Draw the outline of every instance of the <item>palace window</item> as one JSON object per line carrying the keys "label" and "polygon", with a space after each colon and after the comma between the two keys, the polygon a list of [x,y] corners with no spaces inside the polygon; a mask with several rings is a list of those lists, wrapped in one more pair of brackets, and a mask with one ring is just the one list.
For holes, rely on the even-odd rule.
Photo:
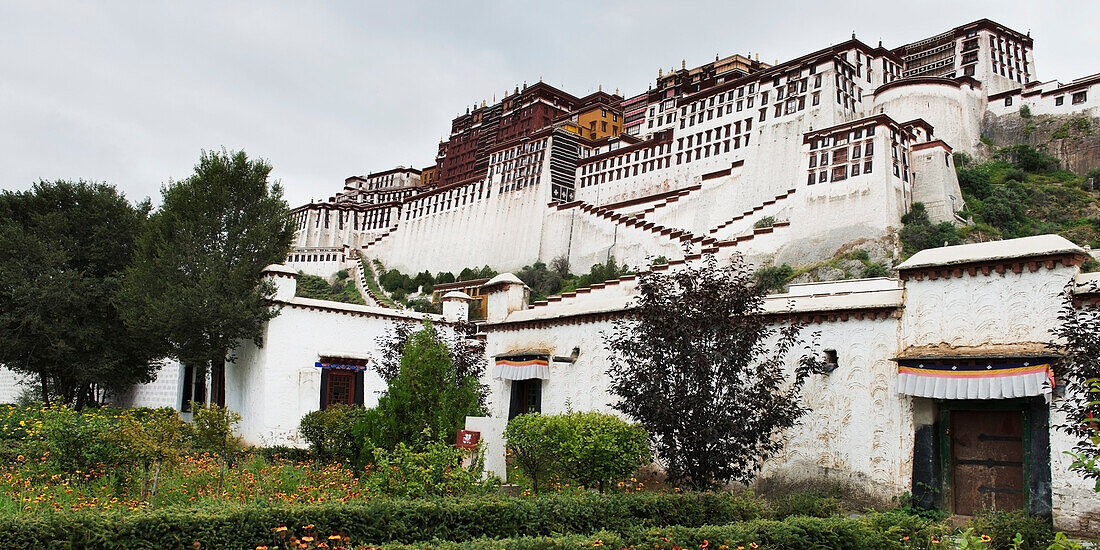
{"label": "palace window", "polygon": [[1081,104],[1087,102],[1087,90],[1073,93],[1071,99],[1072,104]]}
{"label": "palace window", "polygon": [[847,166],[845,165],[833,167],[832,180],[833,182],[840,181],[846,179],[847,175]]}
{"label": "palace window", "polygon": [[1056,106],[1060,106],[1064,104],[1064,96],[1057,96],[1055,99],[1055,104]]}

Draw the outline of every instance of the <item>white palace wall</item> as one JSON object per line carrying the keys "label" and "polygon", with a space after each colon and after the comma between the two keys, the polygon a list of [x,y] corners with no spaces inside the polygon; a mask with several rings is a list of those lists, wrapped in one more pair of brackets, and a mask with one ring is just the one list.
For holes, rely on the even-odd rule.
{"label": "white palace wall", "polygon": [[[243,342],[235,352],[236,358],[226,369],[226,407],[241,413],[240,434],[247,443],[257,445],[304,445],[298,438],[298,424],[304,415],[319,408],[321,396],[321,369],[315,366],[322,356],[376,360],[378,347],[375,341],[400,323],[421,323],[426,317],[441,330],[448,330],[442,316],[293,297],[294,284],[290,283],[280,289],[275,302],[280,308],[279,315],[267,323],[263,336],[264,347],[257,347],[250,341]],[[369,407],[376,405],[379,393],[385,390],[386,384],[375,371],[368,369],[364,372],[363,405]],[[293,274],[277,275],[279,281],[294,280]]]}
{"label": "white palace wall", "polygon": [[974,155],[981,147],[981,125],[986,109],[985,93],[980,83],[942,79],[917,79],[892,82],[884,89],[875,92],[872,109],[873,114],[885,113],[900,122],[922,119],[933,125],[936,137],[945,141],[955,150]]}

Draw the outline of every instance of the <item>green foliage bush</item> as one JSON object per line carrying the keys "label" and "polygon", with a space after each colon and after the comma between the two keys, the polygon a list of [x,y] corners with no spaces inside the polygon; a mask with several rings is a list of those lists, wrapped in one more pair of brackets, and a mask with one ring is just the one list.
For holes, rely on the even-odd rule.
{"label": "green foliage bush", "polygon": [[975,516],[970,525],[974,532],[986,535],[992,539],[989,544],[990,548],[996,550],[1006,550],[1013,547],[1013,540],[1019,532],[1024,542],[1019,546],[1019,550],[1035,550],[1046,549],[1054,540],[1054,531],[1049,520],[1028,516],[1022,512],[1013,512],[993,511],[981,513]]}
{"label": "green foliage bush", "polygon": [[354,429],[357,424],[363,421],[366,416],[366,411],[363,407],[340,404],[336,404],[324,409],[310,412],[303,417],[299,425],[299,433],[309,444],[316,458],[326,461],[331,461],[359,463],[359,457],[363,443],[354,435]]}
{"label": "green foliage bush", "polygon": [[760,268],[754,273],[754,277],[757,287],[766,292],[784,292],[788,282],[794,273],[793,268],[787,263],[777,266],[769,266]]}
{"label": "green foliage bush", "polygon": [[676,548],[751,548],[751,542],[762,548],[841,548],[848,549],[939,548],[928,543],[933,535],[942,538],[948,532],[941,524],[900,513],[870,513],[858,518],[838,517],[790,517],[781,521],[741,515],[734,496],[701,495],[581,496],[510,499],[479,498],[401,501],[381,499],[364,502],[314,506],[234,506],[194,510],[152,510],[123,514],[76,513],[0,519],[0,534],[13,549],[68,548],[254,548],[260,545],[274,547],[281,542],[273,527],[284,526],[293,535],[343,533],[355,544],[401,548],[539,549],[616,548],[630,547],[669,550]]}
{"label": "green foliage bush", "polygon": [[753,225],[754,228],[762,228],[771,227],[775,225],[776,219],[772,216],[766,216],[757,220]]}
{"label": "green foliage bush", "polygon": [[917,202],[912,204],[910,211],[902,217],[903,229],[898,233],[906,255],[911,255],[921,250],[948,245],[959,244],[960,240],[955,226],[948,222],[941,222],[937,224],[932,224],[923,203]]}
{"label": "green foliage bush", "polygon": [[533,483],[535,492],[539,490],[538,481],[555,474],[586,487],[606,490],[609,482],[627,477],[650,460],[649,435],[639,424],[631,424],[614,415],[595,412],[569,412],[558,415],[527,414],[518,416],[509,422],[504,435],[515,462]]}
{"label": "green foliage bush", "polygon": [[839,502],[834,496],[815,492],[797,492],[773,499],[769,499],[769,507],[773,518],[780,519],[792,516],[804,516],[825,518],[835,516],[841,513]]}
{"label": "green foliage bush", "polygon": [[376,407],[365,412],[353,430],[363,447],[360,457],[365,459],[375,448],[394,449],[401,442],[416,448],[432,442],[453,442],[458,430],[462,428],[468,415],[479,415],[482,411],[482,389],[476,373],[460,371],[449,348],[429,322],[425,322],[422,329],[410,335],[405,343],[395,376],[384,375],[389,381],[387,390],[380,398]]}
{"label": "green foliage bush", "polygon": [[482,479],[483,468],[480,458],[475,459],[470,467],[464,467],[462,463],[468,452],[444,442],[426,444],[418,451],[400,442],[394,450],[374,449],[370,463],[361,479],[363,486],[376,493],[403,498],[417,498],[482,494],[499,489],[500,480],[494,476]]}
{"label": "green foliage bush", "polygon": [[322,277],[306,274],[299,271],[295,295],[300,297],[359,304],[361,305],[365,303],[353,280],[349,279],[349,273],[345,270],[340,270],[335,276],[334,282],[330,283]]}
{"label": "green foliage bush", "polygon": [[1003,159],[1013,163],[1019,168],[1027,172],[1034,172],[1039,173],[1052,171],[1058,169],[1061,163],[1059,159],[1045,152],[1024,144],[1021,144],[1013,146],[1005,147],[997,153]]}
{"label": "green foliage bush", "polygon": [[883,277],[889,277],[891,273],[891,269],[881,262],[870,262],[865,264],[862,271],[862,277],[866,278]]}

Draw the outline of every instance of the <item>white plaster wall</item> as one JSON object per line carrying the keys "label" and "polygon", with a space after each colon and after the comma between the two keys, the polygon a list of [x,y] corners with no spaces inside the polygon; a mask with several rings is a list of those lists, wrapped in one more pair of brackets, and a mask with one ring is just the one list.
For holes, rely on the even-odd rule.
{"label": "white plaster wall", "polygon": [[[880,502],[888,503],[891,497],[911,490],[914,424],[911,400],[895,392],[897,372],[896,364],[891,360],[898,344],[898,319],[852,320],[807,325],[802,333],[807,340],[813,331],[821,331],[819,342],[822,349],[837,349],[839,367],[829,375],[810,375],[802,391],[803,403],[812,410],[786,435],[790,438],[783,450],[767,461],[760,475],[762,481],[777,477],[782,483],[808,485],[837,482]],[[788,369],[792,371],[799,356],[808,351],[794,350],[788,360]]]}
{"label": "white plaster wall", "polygon": [[[298,262],[287,261],[284,265],[296,271],[300,271],[306,274],[329,278],[337,272],[343,269],[351,269],[357,262],[348,260],[342,261],[338,260],[336,261]],[[343,254],[337,253],[338,258]]]}
{"label": "white plaster wall", "polygon": [[4,367],[0,366],[0,403],[15,403],[26,388],[25,382],[30,382],[25,379],[26,377]]}
{"label": "white plaster wall", "polygon": [[518,190],[500,193],[495,185],[489,197],[457,206],[445,211],[424,215],[407,221],[403,220],[397,230],[365,252],[368,257],[380,258],[388,268],[395,268],[406,273],[414,273],[427,269],[433,272],[446,271],[457,272],[466,267],[489,265],[498,271],[515,270],[541,257],[542,230],[549,200],[549,180],[547,172],[540,183]]}
{"label": "white plaster wall", "polygon": [[[896,365],[890,360],[897,344],[897,323],[895,319],[814,324],[803,333],[820,329],[822,346],[839,350],[841,367],[830,376],[813,376],[802,393],[812,410],[801,425],[790,432],[788,446],[764,466],[762,477],[783,477],[786,481],[812,483],[825,477],[836,482],[848,481],[883,501],[910,488],[912,461],[913,429],[910,400],[895,393]],[[550,378],[543,383],[542,412],[547,415],[573,410],[617,413],[611,406],[616,398],[607,391],[611,382],[605,371],[610,357],[603,336],[613,328],[613,321],[562,324],[542,329],[490,330],[486,343],[489,357],[535,351],[568,357],[574,347],[581,349],[576,363],[551,363]],[[490,373],[486,380],[490,390],[489,406],[492,417],[507,418],[510,395],[510,381],[493,379]],[[790,355],[789,368],[793,370],[800,349]]]}
{"label": "white plaster wall", "polygon": [[1050,340],[1050,330],[1056,322],[1061,303],[1060,294],[1064,286],[1074,275],[1076,268],[1057,267],[1049,270],[1042,266],[1037,272],[1031,272],[1026,268],[1019,274],[1008,271],[1002,274],[977,275],[916,281],[912,279],[906,282],[906,311],[902,323],[902,347],[945,345],[955,348],[975,348],[996,344],[1010,345],[1043,344]]}
{"label": "white plaster wall", "polygon": [[930,219],[934,222],[953,221],[955,212],[962,210],[965,205],[954,167],[954,161],[950,152],[942,146],[921,149],[911,152],[912,186],[913,202],[921,202],[926,206]]}
{"label": "white plaster wall", "polygon": [[[1064,453],[1073,450],[1074,442],[1070,436],[1053,428],[1050,434],[1050,447],[1053,513],[1054,524],[1057,529],[1079,533],[1100,533],[1100,499],[1095,490],[1095,480],[1086,480],[1079,474],[1070,470],[1072,458]],[[1057,402],[1051,406],[1050,424],[1054,426],[1065,423],[1066,419],[1065,415],[1055,410]]]}
{"label": "white plaster wall", "polygon": [[[1050,338],[1061,304],[1060,293],[1076,272],[1076,268],[1059,267],[1031,272],[1026,267],[1018,274],[1008,270],[1003,274],[980,275],[906,282],[906,308],[901,325],[902,346],[948,346],[958,350],[977,349],[992,345],[1013,346],[1025,351],[1041,351]],[[1072,448],[1072,440],[1054,427],[1065,420],[1052,406],[1050,422],[1050,445],[1053,514],[1056,528],[1080,532],[1096,532],[1100,525],[1100,503],[1092,484],[1069,470],[1070,459],[1063,452]]]}
{"label": "white plaster wall", "polygon": [[167,360],[158,368],[154,380],[148,383],[136,385],[131,391],[117,399],[117,405],[128,407],[148,407],[152,408],[169,407],[176,409],[180,408],[182,396],[182,389],[180,385],[181,375],[183,367],[177,360]]}
{"label": "white plaster wall", "polygon": [[[320,369],[314,366],[320,355],[375,358],[378,351],[376,339],[385,334],[399,320],[389,316],[394,311],[358,306],[358,310],[377,311],[377,316],[308,309],[300,305],[284,304],[278,316],[269,322],[264,334],[264,347],[258,348],[250,341],[243,342],[236,352],[236,360],[226,368],[226,407],[242,413],[240,433],[247,443],[261,445],[301,445],[297,433],[298,423],[305,414],[318,409],[320,402]],[[376,404],[378,394],[386,388],[384,381],[370,369],[364,373],[364,405],[370,407]],[[304,303],[336,304],[329,302],[295,299]],[[408,313],[408,319],[417,324],[420,316]],[[439,322],[435,325],[446,331]],[[437,321],[439,316],[430,316]]]}
{"label": "white plaster wall", "polygon": [[943,140],[955,150],[974,155],[981,147],[981,124],[986,108],[985,92],[980,88],[972,88],[964,84],[960,87],[947,84],[916,83],[896,85],[874,96],[873,113],[884,113],[900,122],[921,118],[933,125],[935,137]]}

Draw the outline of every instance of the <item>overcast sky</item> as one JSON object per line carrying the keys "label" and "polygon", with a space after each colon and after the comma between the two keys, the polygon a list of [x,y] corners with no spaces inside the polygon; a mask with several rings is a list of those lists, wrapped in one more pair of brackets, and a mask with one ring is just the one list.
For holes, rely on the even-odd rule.
{"label": "overcast sky", "polygon": [[1100,71],[1099,2],[999,1],[794,1],[778,0],[694,2],[637,0],[628,2],[322,2],[65,2],[0,0],[0,188],[25,189],[39,179],[86,179],[113,183],[135,200],[150,196],[158,203],[161,184],[188,176],[203,149],[238,149],[270,161],[292,207],[340,191],[344,178],[401,165],[428,166],[452,118],[470,106],[540,78],[578,96],[597,90],[637,94],[654,81],[659,68],[695,66],[732,53],[760,55],[761,61],[787,60],[849,38],[853,31],[864,42],[895,47],[985,16],[1033,36],[1038,78],[1068,80]]}

